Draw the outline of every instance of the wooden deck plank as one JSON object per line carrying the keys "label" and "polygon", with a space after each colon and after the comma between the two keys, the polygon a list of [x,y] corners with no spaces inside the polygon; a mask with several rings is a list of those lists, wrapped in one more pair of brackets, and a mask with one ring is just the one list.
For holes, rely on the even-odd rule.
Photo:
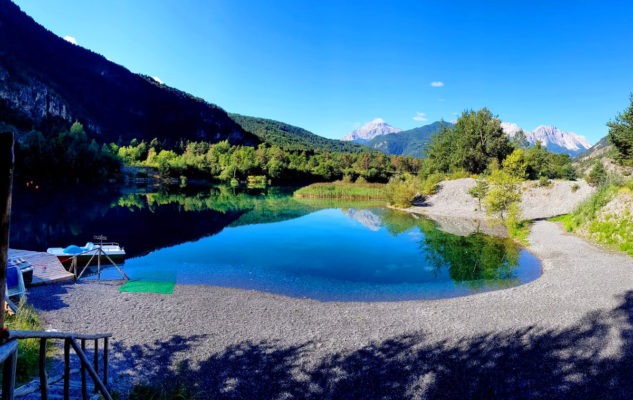
{"label": "wooden deck plank", "polygon": [[32,286],[42,285],[60,282],[70,281],[74,280],[74,275],[68,272],[61,263],[56,256],[43,252],[39,252],[17,249],[9,249],[8,257],[20,257],[30,263],[34,267]]}

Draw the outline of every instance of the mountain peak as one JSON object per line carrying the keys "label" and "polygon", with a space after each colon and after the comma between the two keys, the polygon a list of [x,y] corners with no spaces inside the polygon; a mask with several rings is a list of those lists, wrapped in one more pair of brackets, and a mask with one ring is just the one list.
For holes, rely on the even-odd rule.
{"label": "mountain peak", "polygon": [[[527,139],[530,144],[534,144],[539,141],[550,151],[558,153],[566,153],[572,156],[591,147],[591,145],[586,138],[573,132],[567,132],[559,129],[555,126],[551,125],[541,125],[532,131],[524,131]],[[505,133],[512,137],[521,129],[517,124],[502,122],[501,125]]]}
{"label": "mountain peak", "polygon": [[362,126],[362,127],[351,132],[341,139],[344,141],[351,141],[357,143],[364,143],[378,136],[393,133],[401,132],[401,129],[396,128],[388,124],[381,118],[377,118]]}

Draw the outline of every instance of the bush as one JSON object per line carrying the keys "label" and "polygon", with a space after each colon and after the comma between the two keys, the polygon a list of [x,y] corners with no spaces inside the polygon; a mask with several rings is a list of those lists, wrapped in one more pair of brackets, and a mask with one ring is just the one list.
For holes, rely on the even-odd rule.
{"label": "bush", "polygon": [[473,197],[477,199],[479,204],[479,208],[481,211],[481,203],[482,201],[486,196],[488,189],[488,183],[486,180],[482,179],[478,179],[476,182],[475,186],[474,186],[469,190],[469,194]]}
{"label": "bush", "polygon": [[539,178],[538,185],[540,187],[547,187],[551,185],[551,182],[549,178],[545,176],[543,176]]}
{"label": "bush", "polygon": [[390,204],[396,207],[405,208],[411,206],[418,193],[418,189],[415,178],[408,174],[403,175],[405,176],[392,178],[386,186],[385,189],[385,194]]}
{"label": "bush", "polygon": [[[18,359],[16,375],[16,381],[19,383],[24,383],[29,381],[38,374],[39,369],[38,365],[39,357],[39,339],[23,339],[19,341],[18,350]],[[39,317],[33,308],[24,299],[19,302],[17,313],[14,315],[7,316],[6,323],[6,328],[13,330],[43,330]],[[48,346],[49,352],[52,352],[52,346]]]}
{"label": "bush", "polygon": [[364,177],[360,176],[356,179],[355,183],[358,184],[366,184],[367,182],[367,181]]}
{"label": "bush", "polygon": [[488,214],[497,216],[501,221],[505,221],[509,212],[513,210],[512,206],[521,200],[521,193],[519,185],[519,180],[513,175],[503,170],[492,170],[492,172],[488,179],[489,188],[484,199],[484,203]]}
{"label": "bush", "polygon": [[419,185],[418,189],[421,195],[431,195],[436,193],[438,184],[442,181],[446,179],[446,175],[442,173],[434,173],[430,175],[425,179],[422,179]]}
{"label": "bush", "polygon": [[571,188],[571,192],[574,193],[579,190],[580,186],[579,184],[575,183]]}
{"label": "bush", "polygon": [[586,181],[591,185],[596,186],[601,185],[605,183],[607,179],[607,171],[601,161],[597,160],[593,166],[587,177]]}

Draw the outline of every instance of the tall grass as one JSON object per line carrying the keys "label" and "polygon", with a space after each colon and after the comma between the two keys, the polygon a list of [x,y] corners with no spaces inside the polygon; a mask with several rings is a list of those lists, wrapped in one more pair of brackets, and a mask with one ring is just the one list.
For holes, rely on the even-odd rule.
{"label": "tall grass", "polygon": [[337,181],[330,183],[315,183],[300,189],[294,192],[294,197],[305,198],[317,198],[355,200],[360,200],[385,199],[385,184],[373,183],[356,183]]}
{"label": "tall grass", "polygon": [[610,175],[598,189],[594,195],[579,205],[573,213],[551,219],[562,223],[568,232],[583,231],[592,239],[600,243],[625,252],[633,256],[633,220],[632,216],[633,210],[627,210],[622,216],[608,215],[602,213],[603,208],[619,194],[630,194],[633,189],[633,180],[626,181],[621,176]]}
{"label": "tall grass", "polygon": [[[21,339],[18,344],[18,358],[16,376],[16,381],[21,384],[29,381],[38,374],[39,346],[39,339]],[[16,314],[7,316],[6,321],[6,328],[12,330],[43,330],[39,317],[33,308],[23,298],[19,304]],[[50,355],[53,351],[52,346],[48,346]]]}

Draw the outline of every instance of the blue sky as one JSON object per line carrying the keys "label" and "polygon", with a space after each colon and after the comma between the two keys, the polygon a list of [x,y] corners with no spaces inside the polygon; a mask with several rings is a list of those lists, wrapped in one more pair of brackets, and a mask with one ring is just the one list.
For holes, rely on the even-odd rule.
{"label": "blue sky", "polygon": [[486,106],[503,119],[530,131],[539,125],[553,125],[586,136],[593,144],[608,132],[604,124],[627,106],[629,93],[633,91],[633,1],[443,2],[404,1],[384,2],[360,1],[192,1],[151,1],[147,0],[71,1],[16,0],[17,4],[38,22],[60,36],[71,36],[82,46],[99,53],[133,71],[159,77],[163,82],[201,97],[230,111],[288,122],[327,137],[339,138],[360,124],[379,117],[404,130],[440,119],[451,120],[464,110]]}

